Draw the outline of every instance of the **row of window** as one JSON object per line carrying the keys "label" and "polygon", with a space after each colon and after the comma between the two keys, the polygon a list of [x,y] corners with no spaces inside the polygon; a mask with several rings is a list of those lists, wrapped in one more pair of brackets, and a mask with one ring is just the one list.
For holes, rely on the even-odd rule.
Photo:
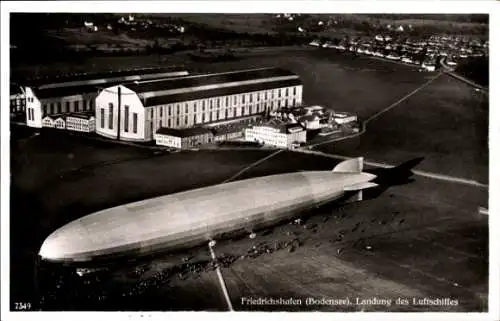
{"label": "row of window", "polygon": [[[109,103],[108,110],[108,128],[112,130],[113,130],[114,108],[112,103]],[[129,132],[129,111],[130,109],[128,105],[125,105],[124,108],[124,132]],[[132,113],[132,129],[133,133],[137,133],[138,115],[137,113]],[[105,121],[106,117],[104,108],[100,108],[100,126],[101,128],[105,128]]]}
{"label": "row of window", "polygon": [[[65,108],[63,110],[63,106],[62,102],[44,104],[43,107],[43,111],[44,115],[47,115],[59,113],[66,113],[71,111],[70,106],[71,108],[71,102],[67,101],[64,105]],[[93,108],[93,101],[91,100],[85,100],[81,101],[73,101],[73,111],[77,112],[78,111],[83,111],[92,110]],[[82,108],[79,107],[81,106]]]}
{"label": "row of window", "polygon": [[[225,107],[231,107],[230,102],[230,96],[224,96],[226,97],[213,98],[215,99],[202,100],[200,104],[201,111],[205,111],[207,108],[211,111],[214,107],[217,108],[221,108],[221,102],[225,100]],[[260,93],[253,93],[249,94],[241,94],[241,101],[244,105],[247,101],[252,104],[255,101],[260,101]],[[269,96],[267,91],[264,92],[264,100],[273,99],[275,98],[274,92],[275,91],[271,90]],[[174,111],[178,116],[181,112],[181,104],[177,104]],[[238,100],[238,95],[233,95],[233,107],[237,104]],[[184,113],[189,113],[189,108],[188,103],[184,103]],[[198,105],[195,101],[193,104],[193,110],[196,114]],[[285,96],[283,97],[289,98],[289,88],[285,88]],[[168,116],[172,115],[172,108],[171,104],[168,108]],[[293,95],[296,96],[297,87],[293,87]],[[278,89],[278,97],[281,98],[282,89]],[[164,108],[160,107],[160,117],[163,117],[163,109]],[[293,98],[293,106],[295,106],[296,98]],[[286,108],[289,102],[285,99],[285,106]],[[278,100],[278,107],[280,107],[281,102]],[[153,110],[151,110],[151,117],[153,117]]]}
{"label": "row of window", "polygon": [[[232,106],[231,110],[226,108],[222,110],[205,112],[201,116],[201,118],[199,114],[193,114],[193,124],[203,123],[216,121],[223,120],[227,119],[231,117],[246,116],[254,114],[263,112],[269,108],[274,108],[274,101],[269,104],[261,103],[257,105],[255,111],[253,105],[249,106],[247,113],[245,107],[240,107],[240,114],[237,116],[237,108]],[[167,118],[168,125],[166,126],[171,127],[174,122],[176,126],[180,126],[181,121],[182,117],[176,117],[175,119]],[[159,107],[159,124],[165,125],[165,120],[163,116],[163,107]],[[128,106],[125,106],[125,127],[128,123]],[[188,125],[189,116],[185,114],[183,125],[186,126]],[[278,101],[277,107],[280,108],[282,102]],[[288,107],[288,101],[285,101],[284,107]],[[296,102],[294,98],[292,106],[295,106]],[[231,116],[230,111],[232,111]]]}

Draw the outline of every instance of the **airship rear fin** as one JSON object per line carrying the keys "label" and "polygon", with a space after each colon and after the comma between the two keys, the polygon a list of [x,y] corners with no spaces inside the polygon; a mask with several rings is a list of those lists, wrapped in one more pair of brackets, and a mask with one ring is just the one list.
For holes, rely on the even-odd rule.
{"label": "airship rear fin", "polygon": [[344,186],[344,191],[356,191],[365,189],[370,188],[377,187],[378,185],[378,184],[371,182],[366,182],[358,184],[357,184],[345,187]]}
{"label": "airship rear fin", "polygon": [[346,173],[361,173],[363,169],[363,157],[360,157],[356,158],[350,159],[343,161],[337,165],[335,167],[332,171],[333,172]]}

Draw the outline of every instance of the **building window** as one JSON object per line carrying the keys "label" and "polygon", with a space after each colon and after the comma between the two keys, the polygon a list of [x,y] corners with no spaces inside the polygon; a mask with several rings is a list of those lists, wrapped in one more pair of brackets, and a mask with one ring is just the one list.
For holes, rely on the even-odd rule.
{"label": "building window", "polygon": [[160,118],[163,118],[163,107],[160,107]]}
{"label": "building window", "polygon": [[289,88],[286,88],[285,92],[285,96],[288,96],[289,94]]}
{"label": "building window", "polygon": [[209,122],[212,122],[213,116],[211,111],[209,114]]}
{"label": "building window", "polygon": [[137,113],[133,113],[133,133],[137,133],[137,117],[138,117]]}
{"label": "building window", "polygon": [[226,96],[225,101],[226,108],[228,105],[229,107],[229,96]]}
{"label": "building window", "polygon": [[129,106],[125,105],[124,108],[125,113],[124,118],[124,131],[127,132],[128,132],[129,128]]}
{"label": "building window", "polygon": [[228,109],[226,109],[225,112],[225,119],[229,118],[228,117]]}
{"label": "building window", "polygon": [[89,109],[89,110],[93,110],[93,100],[89,100],[88,104],[89,103],[88,105]]}
{"label": "building window", "polygon": [[285,108],[288,107],[288,100],[285,100],[284,102],[284,106]]}
{"label": "building window", "polygon": [[296,105],[296,100],[297,99],[293,98],[292,105],[292,107],[295,107]]}
{"label": "building window", "polygon": [[171,119],[168,119],[168,127],[171,127]]}
{"label": "building window", "polygon": [[113,104],[111,103],[109,103],[109,116],[108,123],[109,121],[108,125],[109,129],[113,129]]}
{"label": "building window", "polygon": [[[47,104],[45,104],[44,103],[43,108],[44,115],[47,115],[48,109],[47,111],[48,107],[47,109]],[[29,112],[28,113],[29,115]]]}
{"label": "building window", "polygon": [[177,103],[176,110],[177,115],[179,115],[180,111],[180,105],[178,104]]}
{"label": "building window", "polygon": [[203,100],[202,103],[202,111],[205,111],[205,100]]}
{"label": "building window", "polygon": [[257,101],[260,101],[260,93],[261,92],[257,93]]}
{"label": "building window", "polygon": [[245,94],[243,94],[242,97],[242,102],[244,105],[245,101]]}
{"label": "building window", "polygon": [[281,89],[278,89],[278,96],[280,99],[281,95]]}
{"label": "building window", "polygon": [[195,125],[197,121],[197,116],[195,113],[194,118],[194,120],[193,121]]}
{"label": "building window", "polygon": [[202,123],[206,122],[205,121],[205,115],[203,112],[202,117]]}
{"label": "building window", "polygon": [[86,111],[87,109],[87,100],[84,100],[83,103],[83,110]]}
{"label": "building window", "polygon": [[74,109],[75,111],[79,111],[79,101],[74,101]]}
{"label": "building window", "polygon": [[69,112],[70,110],[70,103],[68,100],[65,104],[66,108],[65,106],[65,112]]}
{"label": "building window", "polygon": [[217,116],[216,120],[219,120],[220,116],[220,112],[218,109],[217,114],[217,115],[216,118]]}
{"label": "building window", "polygon": [[237,103],[237,98],[236,94],[233,98],[233,104],[236,105]]}
{"label": "building window", "polygon": [[154,109],[152,108],[149,110],[151,111],[150,114],[151,119],[152,119],[154,115],[153,111],[154,113]]}
{"label": "building window", "polygon": [[54,108],[52,103],[49,104],[50,110],[50,114],[54,114]]}
{"label": "building window", "polygon": [[268,93],[266,90],[264,94],[264,99],[267,100],[268,98]]}
{"label": "building window", "polygon": [[209,109],[212,110],[213,106],[213,100],[210,100],[209,103]]}
{"label": "building window", "polygon": [[180,122],[178,117],[176,120],[176,124],[178,127]]}
{"label": "building window", "polygon": [[171,113],[171,106],[168,106],[168,114],[170,117]]}
{"label": "building window", "polygon": [[188,111],[188,105],[186,102],[185,107],[185,112],[187,115]]}
{"label": "building window", "polygon": [[245,115],[244,114],[244,107],[241,107],[241,116]]}
{"label": "building window", "polygon": [[56,112],[61,113],[62,113],[62,103],[60,102],[58,102],[57,107],[58,111]]}
{"label": "building window", "polygon": [[249,94],[249,102],[252,103],[253,101],[253,94]]}
{"label": "building window", "polygon": [[220,108],[220,98],[217,98],[217,108]]}
{"label": "building window", "polygon": [[194,103],[194,113],[198,112],[197,111],[197,103]]}
{"label": "building window", "polygon": [[297,87],[293,87],[293,95],[296,95],[296,91]]}
{"label": "building window", "polygon": [[251,114],[253,113],[253,106],[251,105],[250,104],[249,111],[250,109],[249,114]]}
{"label": "building window", "polygon": [[101,128],[104,128],[105,126],[105,109],[103,108],[101,108]]}
{"label": "building window", "polygon": [[184,121],[185,125],[189,124],[188,123],[188,116],[185,116]]}

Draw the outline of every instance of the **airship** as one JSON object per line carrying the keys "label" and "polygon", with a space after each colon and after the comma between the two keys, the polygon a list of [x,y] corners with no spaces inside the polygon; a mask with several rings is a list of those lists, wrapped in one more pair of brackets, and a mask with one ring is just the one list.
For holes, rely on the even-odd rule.
{"label": "airship", "polygon": [[120,257],[147,255],[158,251],[167,252],[212,242],[219,237],[239,231],[248,232],[271,226],[292,218],[301,212],[344,197],[346,193],[352,194],[355,200],[363,200],[363,190],[377,186],[373,181],[378,175],[363,171],[363,157],[358,157],[342,161],[330,171],[303,171],[252,178],[199,188],[136,202],[107,209],[82,217],[61,227],[47,237],[40,248],[39,255],[42,260],[52,262],[76,263],[99,262]]}

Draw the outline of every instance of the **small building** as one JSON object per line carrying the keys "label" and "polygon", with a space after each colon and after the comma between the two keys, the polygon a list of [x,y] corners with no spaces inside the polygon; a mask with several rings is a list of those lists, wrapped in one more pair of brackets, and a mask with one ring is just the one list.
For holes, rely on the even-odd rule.
{"label": "small building", "polygon": [[300,118],[299,119],[299,123],[303,125],[307,130],[313,130],[320,129],[321,127],[325,127],[320,123],[321,118],[317,115],[307,115]]}
{"label": "small building", "polygon": [[421,66],[423,70],[430,72],[434,72],[436,70],[435,65],[426,63],[423,63]]}
{"label": "small building", "polygon": [[177,129],[161,127],[156,131],[155,136],[155,140],[157,145],[178,148],[182,149],[191,148],[199,146],[203,144],[212,143],[214,140],[214,136],[211,130],[206,128],[201,127],[197,127],[181,129]]}
{"label": "small building", "polygon": [[214,141],[216,142],[227,141],[236,139],[241,138],[244,136],[244,127],[240,126],[226,126],[224,127],[216,128],[212,129],[212,130],[214,137]]}
{"label": "small building", "polygon": [[11,107],[10,111],[11,117],[13,117],[20,114],[22,115],[25,113],[26,109],[26,97],[24,91],[22,87],[11,83],[10,88],[10,107]]}
{"label": "small building", "polygon": [[334,121],[338,124],[347,124],[352,123],[357,121],[357,115],[353,114],[345,113],[334,113],[333,116]]}
{"label": "small building", "polygon": [[50,116],[45,116],[42,120],[42,127],[53,128],[55,127],[54,120],[53,116],[48,115]]}
{"label": "small building", "polygon": [[253,127],[245,129],[245,141],[252,141],[274,146],[285,148],[292,148],[297,143],[306,143],[306,131],[299,123],[286,123],[277,119],[273,119],[265,124],[253,126]]}
{"label": "small building", "polygon": [[54,122],[54,128],[61,129],[66,129],[66,119],[65,115],[55,115],[57,116],[53,116]]}
{"label": "small building", "polygon": [[91,113],[72,113],[67,115],[66,120],[66,129],[68,130],[84,132],[90,133],[91,132],[95,132],[95,116]]}

